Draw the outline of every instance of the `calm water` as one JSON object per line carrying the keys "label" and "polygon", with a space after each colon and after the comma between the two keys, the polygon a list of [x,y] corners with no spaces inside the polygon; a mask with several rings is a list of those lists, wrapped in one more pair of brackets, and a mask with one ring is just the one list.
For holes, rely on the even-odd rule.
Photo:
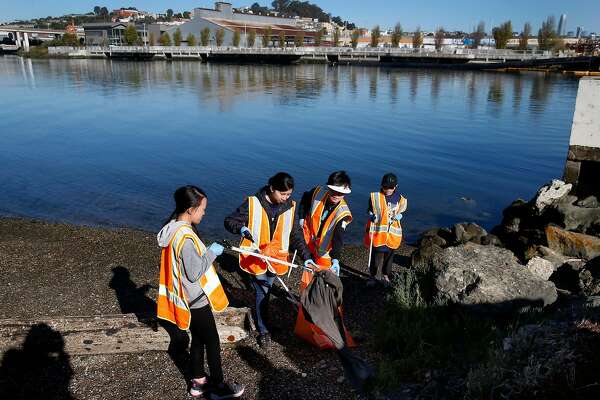
{"label": "calm water", "polygon": [[382,173],[394,171],[410,204],[403,223],[409,241],[426,228],[470,220],[489,228],[499,221],[502,209],[517,197],[530,198],[544,181],[561,176],[567,149],[578,81],[535,73],[516,75],[496,73],[390,69],[322,65],[274,66],[207,65],[195,62],[166,62],[136,63],[99,60],[26,60],[6,55],[0,59],[0,214],[105,226],[128,226],[156,231],[172,209],[172,191],[182,184],[198,184],[209,193],[209,207],[201,230],[213,237],[224,235],[223,217],[254,192],[274,173],[282,169],[294,175],[297,183],[296,199],[305,190],[322,183],[333,170],[346,169],[353,180],[353,192],[348,199],[356,220],[349,228],[353,242],[361,237],[369,191],[377,190]]}

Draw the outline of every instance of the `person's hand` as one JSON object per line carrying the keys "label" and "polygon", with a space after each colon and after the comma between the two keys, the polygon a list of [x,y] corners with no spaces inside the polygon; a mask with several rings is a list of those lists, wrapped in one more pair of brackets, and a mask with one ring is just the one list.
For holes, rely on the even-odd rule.
{"label": "person's hand", "polygon": [[399,213],[394,216],[394,220],[399,222],[403,217],[402,213]]}
{"label": "person's hand", "polygon": [[217,256],[219,256],[223,254],[224,248],[223,246],[215,242],[210,245],[208,249],[210,251]]}
{"label": "person's hand", "polygon": [[316,263],[311,259],[309,259],[304,262],[304,267],[313,270],[311,269],[316,269],[318,267]]}
{"label": "person's hand", "polygon": [[299,219],[299,226],[302,228],[304,228],[304,219]]}
{"label": "person's hand", "polygon": [[337,259],[333,259],[332,262],[331,271],[338,276],[339,276],[340,272],[340,267],[339,262]]}
{"label": "person's hand", "polygon": [[242,236],[243,237],[248,240],[254,243],[254,240],[250,231],[247,227],[245,227],[245,226],[241,228],[240,232]]}
{"label": "person's hand", "polygon": [[369,218],[372,223],[376,223],[377,221],[377,215],[373,213],[369,213]]}

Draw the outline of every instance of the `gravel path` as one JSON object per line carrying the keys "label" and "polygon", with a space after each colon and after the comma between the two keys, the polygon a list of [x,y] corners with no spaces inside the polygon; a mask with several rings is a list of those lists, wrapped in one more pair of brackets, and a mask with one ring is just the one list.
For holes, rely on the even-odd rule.
{"label": "gravel path", "polygon": [[[124,229],[102,229],[18,219],[0,219],[0,272],[5,281],[0,296],[0,318],[33,318],[59,316],[82,316],[151,311],[157,288],[159,253],[154,233]],[[341,366],[333,352],[319,351],[300,341],[293,334],[296,312],[285,298],[282,290],[276,290],[271,301],[271,313],[274,327],[272,348],[265,352],[258,348],[253,337],[223,351],[223,361],[226,378],[246,385],[245,399],[345,399],[355,397],[343,378]],[[67,378],[69,395],[78,399],[155,399],[159,397],[172,399],[187,398],[185,381],[169,356],[161,351],[137,354],[69,357],[59,368]],[[361,346],[356,350],[359,356],[376,363],[380,356],[373,348],[373,324],[378,316],[384,293],[379,289],[365,289],[367,251],[360,247],[347,247],[341,259],[343,274],[346,324]],[[253,306],[254,296],[245,274],[240,272],[235,255],[227,254],[219,258],[222,280],[233,306]],[[396,261],[403,264],[412,250],[409,246],[402,248]],[[286,284],[291,288],[297,288],[300,275],[296,270]],[[30,366],[26,369],[32,378],[45,372]],[[48,398],[59,391],[49,383]],[[0,387],[0,398],[5,398]],[[58,381],[49,379],[56,386]]]}

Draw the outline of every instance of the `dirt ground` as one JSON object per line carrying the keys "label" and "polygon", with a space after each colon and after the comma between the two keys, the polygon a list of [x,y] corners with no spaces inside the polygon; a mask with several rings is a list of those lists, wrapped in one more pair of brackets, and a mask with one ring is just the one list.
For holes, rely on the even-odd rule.
{"label": "dirt ground", "polygon": [[[0,271],[3,281],[0,297],[0,318],[37,318],[59,316],[88,316],[107,314],[152,312],[157,290],[159,252],[154,233],[125,229],[102,229],[19,219],[0,219]],[[2,374],[19,375],[23,386],[37,385],[45,398],[108,399],[188,399],[185,378],[166,352],[152,352],[133,354],[86,356],[58,356],[53,360],[30,361],[15,349],[2,355]],[[293,334],[296,311],[279,288],[270,300],[274,344],[266,351],[259,349],[253,337],[222,351],[225,378],[246,385],[245,399],[346,399],[356,397],[343,377],[341,365],[333,352],[317,350],[296,338]],[[380,356],[373,347],[374,321],[378,318],[384,295],[383,289],[366,289],[367,251],[360,247],[347,247],[341,259],[346,325],[360,344],[357,355],[376,364]],[[225,254],[218,259],[220,273],[232,306],[253,306],[254,296],[246,275],[239,270],[236,256]],[[394,260],[396,264],[407,263],[407,256],[413,249],[404,246]],[[291,288],[297,289],[300,273],[295,270],[286,284]],[[8,393],[0,387],[0,398],[15,398],[15,393]]]}

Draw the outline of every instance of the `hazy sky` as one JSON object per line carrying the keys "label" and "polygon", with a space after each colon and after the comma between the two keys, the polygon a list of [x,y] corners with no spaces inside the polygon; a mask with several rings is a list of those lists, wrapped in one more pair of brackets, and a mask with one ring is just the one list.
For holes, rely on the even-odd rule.
{"label": "hazy sky", "polygon": [[[481,20],[485,21],[487,29],[508,19],[512,20],[514,29],[519,31],[524,23],[530,21],[535,31],[548,15],[555,15],[558,21],[560,14],[567,14],[567,30],[575,30],[577,26],[583,26],[586,30],[600,32],[600,0],[533,0],[503,0],[491,2],[464,0],[443,1],[443,0],[412,1],[370,0],[319,0],[310,2],[317,4],[326,11],[354,22],[361,26],[371,27],[378,23],[383,27],[391,27],[397,22],[401,22],[405,30],[412,30],[418,25],[427,30],[432,30],[441,25],[448,30],[460,30],[469,31]],[[95,5],[105,6],[111,10],[115,8],[133,6],[145,11],[162,12],[170,7],[177,12],[190,10],[196,7],[213,7],[215,1],[181,0],[99,0],[95,1],[79,0],[30,0],[26,1],[4,0],[0,6],[0,21],[7,21],[15,19],[26,19],[51,15],[56,16],[68,13],[84,13],[92,10]],[[254,1],[240,1],[232,0],[232,4],[236,7],[251,5]],[[271,1],[257,1],[264,6]]]}

